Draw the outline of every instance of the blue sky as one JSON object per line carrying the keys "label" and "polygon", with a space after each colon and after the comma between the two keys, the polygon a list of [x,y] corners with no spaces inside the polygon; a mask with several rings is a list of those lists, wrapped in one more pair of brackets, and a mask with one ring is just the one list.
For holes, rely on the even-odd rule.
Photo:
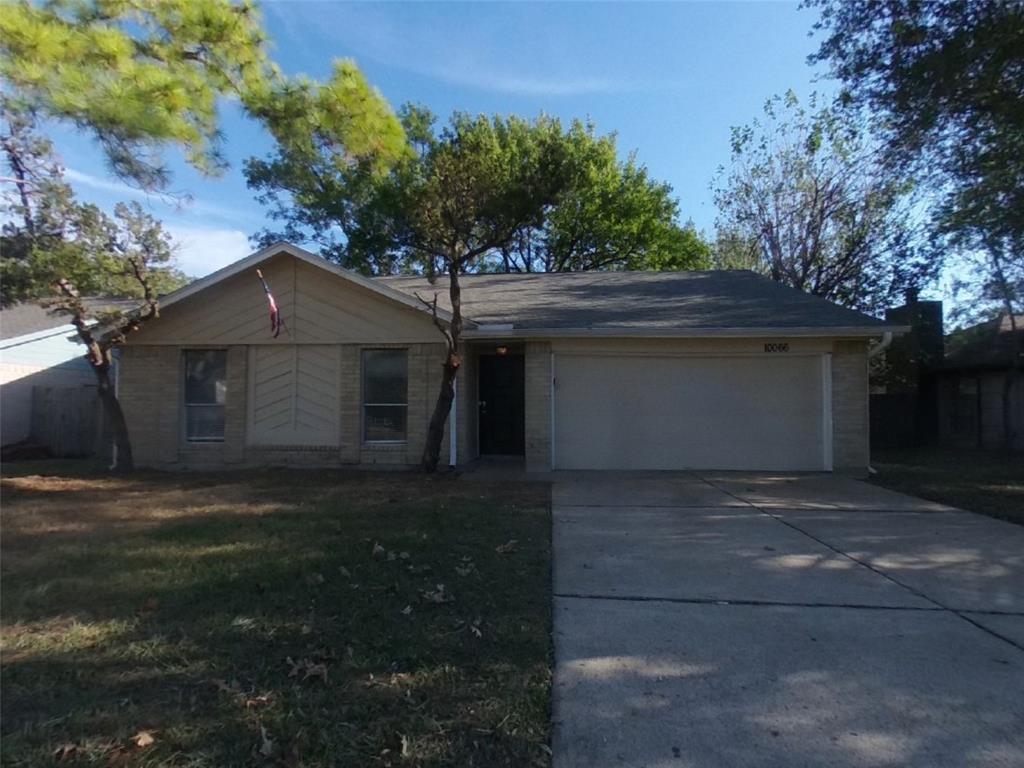
{"label": "blue sky", "polygon": [[[336,58],[354,58],[370,80],[394,106],[410,100],[424,104],[443,117],[454,111],[591,118],[601,133],[617,132],[621,152],[635,151],[654,177],[672,184],[684,215],[710,233],[716,216],[709,186],[718,167],[728,161],[730,127],[756,118],[766,98],[791,88],[803,97],[814,89],[828,91],[833,87],[805,62],[816,41],[808,36],[816,12],[781,2],[606,3],[396,3],[276,2],[263,4],[266,27],[273,41],[273,55],[286,72],[325,76]],[[225,103],[222,121],[231,168],[223,177],[207,180],[190,169],[172,151],[173,191],[191,194],[191,204],[179,205],[130,190],[106,174],[101,155],[87,137],[58,126],[54,134],[71,182],[82,197],[110,207],[119,199],[143,199],[181,241],[181,267],[191,275],[203,275],[248,253],[247,236],[265,224],[265,214],[247,189],[240,168],[245,157],[266,154],[272,145],[262,130]]]}

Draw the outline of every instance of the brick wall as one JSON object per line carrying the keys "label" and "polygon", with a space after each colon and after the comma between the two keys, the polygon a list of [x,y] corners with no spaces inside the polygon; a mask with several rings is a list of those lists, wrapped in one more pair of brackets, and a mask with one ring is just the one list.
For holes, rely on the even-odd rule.
{"label": "brick wall", "polygon": [[838,341],[834,345],[832,359],[833,465],[836,472],[858,475],[866,475],[870,460],[869,449],[868,370],[867,357],[867,341]]}
{"label": "brick wall", "polygon": [[[341,371],[339,383],[340,423],[339,447],[335,448],[255,448],[247,445],[246,430],[248,419],[248,346],[228,346],[224,442],[192,445],[183,440],[181,396],[182,367],[180,346],[126,346],[122,351],[119,388],[137,463],[143,466],[217,467],[228,465],[284,464],[305,465],[372,464],[418,465],[426,438],[427,427],[440,385],[444,344],[341,345]],[[361,349],[392,346],[408,349],[409,380],[407,426],[407,440],[404,444],[364,445],[362,439]],[[448,462],[448,435],[442,447],[442,466]]]}
{"label": "brick wall", "polygon": [[176,462],[180,435],[179,409],[181,374],[180,351],[174,347],[129,347],[122,348],[118,372],[120,399],[128,425],[135,462],[141,465],[158,465]]}
{"label": "brick wall", "polygon": [[550,471],[552,462],[551,449],[551,352],[549,342],[528,342],[525,349],[525,439],[526,467],[528,472],[543,472]]}

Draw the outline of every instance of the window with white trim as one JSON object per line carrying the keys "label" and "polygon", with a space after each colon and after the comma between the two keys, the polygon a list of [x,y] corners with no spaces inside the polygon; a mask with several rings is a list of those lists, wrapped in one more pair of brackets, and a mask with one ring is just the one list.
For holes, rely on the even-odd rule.
{"label": "window with white trim", "polygon": [[225,418],[227,354],[225,350],[184,350],[184,391],[185,439],[190,442],[220,442],[224,440]]}
{"label": "window with white trim", "polygon": [[362,357],[363,385],[363,440],[367,443],[401,443],[406,441],[407,423],[408,357],[405,349],[363,350]]}

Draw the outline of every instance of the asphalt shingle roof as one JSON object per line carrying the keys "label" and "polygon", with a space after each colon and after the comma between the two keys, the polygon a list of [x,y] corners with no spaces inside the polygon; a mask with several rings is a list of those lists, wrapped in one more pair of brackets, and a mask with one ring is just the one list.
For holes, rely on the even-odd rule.
{"label": "asphalt shingle roof", "polygon": [[[534,273],[467,275],[461,279],[464,316],[481,325],[510,324],[516,329],[696,331],[714,329],[800,329],[858,328],[883,330],[887,324],[877,319],[783,285],[749,271],[715,270],[679,272],[610,272]],[[376,278],[390,287],[429,299],[438,294],[438,306],[450,310],[446,277],[431,285],[424,276],[392,276]]]}
{"label": "asphalt shingle roof", "polygon": [[[53,312],[41,302],[28,301],[15,304],[0,310],[0,341],[61,327],[69,324],[70,320],[68,315]],[[88,297],[83,299],[89,309],[95,312],[104,312],[114,310],[126,311],[137,307],[140,302],[135,299],[117,299],[102,297]]]}

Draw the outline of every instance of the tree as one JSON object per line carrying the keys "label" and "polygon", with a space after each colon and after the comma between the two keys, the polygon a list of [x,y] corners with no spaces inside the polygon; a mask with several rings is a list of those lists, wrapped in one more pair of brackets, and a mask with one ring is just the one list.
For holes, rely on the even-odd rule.
{"label": "tree", "polygon": [[224,168],[218,119],[218,98],[237,95],[247,105],[264,105],[277,75],[265,55],[266,41],[254,3],[225,0],[54,0],[40,5],[23,0],[5,4],[0,17],[0,75],[24,104],[48,118],[68,121],[95,136],[104,150],[113,174],[149,189],[164,189],[171,178],[160,151],[168,144],[185,148],[188,161],[203,172],[216,173]]}
{"label": "tree", "polygon": [[542,226],[546,210],[555,203],[567,182],[565,155],[558,122],[544,117],[531,123],[517,118],[491,118],[456,115],[437,137],[420,145],[418,153],[377,184],[364,205],[354,211],[352,247],[401,254],[407,262],[422,265],[429,275],[447,274],[451,317],[446,323],[439,318],[436,294],[431,301],[421,298],[433,310],[435,322],[445,339],[447,351],[440,390],[429,424],[421,465],[426,471],[434,472],[439,461],[444,428],[454,397],[454,381],[460,366],[460,347],[462,327],[460,275],[473,269],[482,259],[507,247],[521,230]]}
{"label": "tree", "polygon": [[593,125],[574,121],[562,137],[568,178],[566,187],[539,227],[524,228],[488,267],[498,272],[555,272],[603,269],[691,269],[707,266],[711,250],[691,223],[679,225],[679,207],[668,184],[654,181],[632,153],[623,161],[618,158],[615,135],[596,136]]}
{"label": "tree", "polygon": [[910,181],[890,176],[880,162],[861,125],[842,109],[833,106],[821,107],[814,96],[805,110],[791,92],[766,102],[763,120],[733,130],[731,167],[719,173],[714,194],[719,210],[718,241],[739,264],[753,260],[770,278],[854,308],[877,311],[911,285],[917,285],[933,273],[934,259],[915,224],[914,187]]}
{"label": "tree", "polygon": [[957,254],[954,277],[961,294],[968,297],[959,308],[977,320],[979,307],[990,314],[995,307],[1007,315],[1019,348],[1004,391],[1004,422],[1006,437],[1010,441],[1010,390],[1020,373],[1022,350],[1016,321],[1024,306],[1024,3],[1019,0],[899,0],[883,3],[850,3],[839,0],[804,0],[807,6],[821,10],[814,29],[826,35],[810,62],[830,64],[831,74],[844,83],[843,100],[871,111],[882,130],[888,164],[896,173],[910,169],[928,182],[936,202],[932,209],[935,240]]}
{"label": "tree", "polygon": [[[574,121],[564,132],[556,121],[540,120],[532,128],[560,146],[564,175],[557,197],[538,220],[520,228],[502,247],[484,255],[473,264],[476,270],[506,272],[571,271],[593,269],[683,269],[705,267],[710,258],[710,248],[691,224],[680,225],[678,205],[669,185],[654,181],[633,156],[619,160],[614,136],[596,136],[593,126]],[[388,206],[394,203],[374,181],[374,170],[364,162],[340,162],[332,146],[313,145],[297,148],[284,144],[268,159],[249,159],[245,175],[261,202],[273,206],[272,214],[283,226],[260,233],[257,240],[264,245],[280,240],[316,242],[325,258],[368,274],[383,274],[420,269],[422,265],[405,252],[388,247]],[[401,111],[402,124],[409,143],[408,157],[422,157],[436,148],[439,141],[432,113],[408,104]],[[399,195],[401,184],[416,181],[405,169],[395,173],[387,195]],[[452,124],[467,120],[465,115],[455,115]]]}
{"label": "tree", "polygon": [[142,296],[142,307],[137,311],[126,313],[102,313],[96,318],[75,286],[66,277],[58,281],[59,295],[55,310],[69,316],[80,340],[87,348],[86,358],[96,376],[105,425],[113,437],[116,449],[112,468],[116,471],[131,471],[134,467],[131,442],[123,411],[110,376],[114,349],[143,324],[159,316],[158,298],[151,281],[154,267],[170,260],[172,253],[172,242],[157,221],[143,211],[138,203],[125,204],[119,203],[115,210],[116,225],[109,230],[110,238],[105,256],[110,268],[135,281]]}
{"label": "tree", "polygon": [[[79,203],[63,177],[63,170],[49,141],[38,133],[33,114],[18,110],[10,100],[0,97],[0,146],[11,180],[0,188],[0,215],[4,220],[0,233],[0,304],[5,306],[15,301],[51,297],[60,278],[68,279],[87,295],[143,298],[143,290],[131,273],[126,274],[123,263],[110,255],[111,244],[117,241],[119,228],[136,225],[144,215],[138,204],[117,207],[113,219],[95,205]],[[168,247],[167,258],[153,264],[149,276],[150,286],[158,294],[167,292],[185,283],[188,279],[172,266]],[[168,239],[158,224],[149,219],[161,238]]]}
{"label": "tree", "polygon": [[871,111],[883,137],[887,161],[894,173],[910,170],[930,183],[934,195],[943,201],[936,211],[940,232],[951,237],[951,244],[969,243],[983,247],[994,244],[997,251],[1012,259],[1024,259],[1024,83],[1024,3],[1019,0],[895,0],[891,2],[851,3],[840,0],[806,0],[806,5],[821,10],[820,18],[813,28],[826,34],[811,62],[830,64],[832,75],[844,83],[843,100]]}

